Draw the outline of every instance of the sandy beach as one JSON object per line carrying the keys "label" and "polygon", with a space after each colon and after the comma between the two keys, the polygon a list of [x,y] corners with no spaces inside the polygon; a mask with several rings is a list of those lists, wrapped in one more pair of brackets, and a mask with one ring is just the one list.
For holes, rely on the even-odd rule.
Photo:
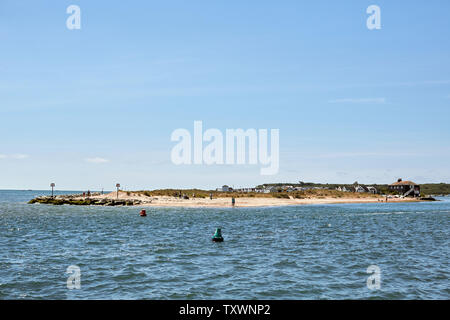
{"label": "sandy beach", "polygon": [[[126,192],[119,192],[119,198],[115,191],[105,195],[95,195],[90,197],[90,199],[108,199],[131,200],[140,202],[138,206],[155,207],[216,207],[221,208],[228,207],[232,207],[231,197],[222,197],[210,199],[208,198],[199,198],[181,199],[176,197],[166,196],[154,196],[150,197],[145,195],[132,193],[128,195]],[[386,198],[381,196],[361,197],[357,194],[349,194],[348,197],[337,198],[327,197],[299,199],[295,199],[292,197],[289,199],[270,197],[241,197],[235,198],[235,207],[259,207],[282,206],[321,204],[354,203],[378,203],[382,202],[386,203]],[[421,201],[413,198],[389,198],[387,203],[398,202],[416,202]],[[86,199],[80,196],[79,200]]]}

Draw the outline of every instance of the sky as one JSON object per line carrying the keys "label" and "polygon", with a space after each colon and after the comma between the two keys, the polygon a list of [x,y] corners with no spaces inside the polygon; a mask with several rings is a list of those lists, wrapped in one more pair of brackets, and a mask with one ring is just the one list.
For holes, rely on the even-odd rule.
{"label": "sky", "polygon": [[[0,189],[48,189],[52,181],[58,190],[113,190],[117,182],[129,190],[165,188],[215,188],[226,184],[237,188],[273,182],[309,181],[327,183],[391,183],[401,178],[421,183],[440,182],[450,183],[450,38],[450,2],[446,0],[410,1],[349,0],[345,1],[205,1],[46,1],[0,0]],[[279,173],[269,176],[260,174],[261,165],[175,165],[171,160],[171,150],[177,143],[170,140],[173,130],[184,128],[192,132],[195,120],[202,121],[204,129],[216,128],[225,133],[226,129],[280,129]],[[81,29],[68,30],[66,8],[75,4],[81,8]],[[372,4],[381,8],[381,29],[369,30],[365,22],[370,15],[365,11]]]}

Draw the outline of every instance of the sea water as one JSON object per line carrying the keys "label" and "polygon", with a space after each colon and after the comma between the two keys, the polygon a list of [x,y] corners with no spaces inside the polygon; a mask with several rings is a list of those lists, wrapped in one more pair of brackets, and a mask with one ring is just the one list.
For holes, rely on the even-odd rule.
{"label": "sea water", "polygon": [[[139,217],[140,207],[53,206],[26,203],[32,198],[49,192],[37,191],[0,191],[0,299],[450,299],[449,237],[450,198],[440,198],[440,202],[307,205],[283,207],[249,208],[147,208],[147,217]],[[374,275],[369,266],[379,267],[378,286],[368,285],[368,278]],[[216,244],[211,239],[216,228],[221,228],[225,242]],[[77,287],[73,283],[73,270],[79,270]]]}

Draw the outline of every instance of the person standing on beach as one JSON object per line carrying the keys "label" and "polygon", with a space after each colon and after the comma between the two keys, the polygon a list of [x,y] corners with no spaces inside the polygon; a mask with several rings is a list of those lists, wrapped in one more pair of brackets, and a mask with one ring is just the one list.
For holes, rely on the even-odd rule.
{"label": "person standing on beach", "polygon": [[232,197],[232,206],[235,206],[235,199],[236,198]]}

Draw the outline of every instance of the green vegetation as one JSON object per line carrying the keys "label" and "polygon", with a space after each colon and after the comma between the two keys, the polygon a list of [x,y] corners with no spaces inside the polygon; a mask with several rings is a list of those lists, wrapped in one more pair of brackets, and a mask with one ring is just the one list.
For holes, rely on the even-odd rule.
{"label": "green vegetation", "polygon": [[[337,187],[341,187],[345,186],[347,188],[352,187],[356,184],[324,184],[309,182],[303,182],[301,183],[272,183],[260,185],[257,187],[279,187],[288,185],[295,187],[314,187],[336,189]],[[450,184],[444,183],[433,183],[431,184],[420,184],[422,194],[433,195],[450,195]],[[398,194],[395,192],[391,192],[388,188],[388,184],[361,184],[368,186],[374,186],[382,194]]]}
{"label": "green vegetation", "polygon": [[420,185],[421,187],[421,193],[429,195],[449,195],[450,193],[450,184],[442,183],[438,183],[440,184],[424,184]]}
{"label": "green vegetation", "polygon": [[213,198],[228,198],[235,197],[233,198],[246,197],[250,197],[271,198],[273,194],[255,193],[226,192],[216,191],[211,190],[191,189],[161,189],[159,190],[145,191],[144,190],[131,192],[137,194],[141,194],[150,197],[164,196],[179,197],[180,194],[188,196],[190,198],[209,198],[211,193],[213,196]]}
{"label": "green vegetation", "polygon": [[209,198],[210,194],[212,194],[214,198],[232,198],[230,197],[238,198],[246,197],[259,198],[281,198],[288,199],[292,197],[296,199],[323,198],[367,198],[376,197],[378,196],[368,193],[358,193],[344,192],[335,190],[323,189],[313,189],[301,191],[287,192],[260,193],[254,192],[247,193],[241,192],[230,192],[212,191],[196,189],[181,189],[177,190],[173,189],[161,189],[163,190],[143,191],[137,191],[131,192],[137,195],[141,194],[150,197],[166,196],[173,197],[179,197],[180,194],[188,196],[190,198],[201,198]]}
{"label": "green vegetation", "polygon": [[275,198],[279,198],[290,199],[289,195],[287,194],[289,193],[274,193],[272,196]]}
{"label": "green vegetation", "polygon": [[326,189],[309,189],[311,190],[297,191],[290,193],[296,199],[324,198],[346,198],[350,197],[355,198],[375,198],[379,196],[374,194],[368,193],[360,193],[346,192],[334,190]]}

